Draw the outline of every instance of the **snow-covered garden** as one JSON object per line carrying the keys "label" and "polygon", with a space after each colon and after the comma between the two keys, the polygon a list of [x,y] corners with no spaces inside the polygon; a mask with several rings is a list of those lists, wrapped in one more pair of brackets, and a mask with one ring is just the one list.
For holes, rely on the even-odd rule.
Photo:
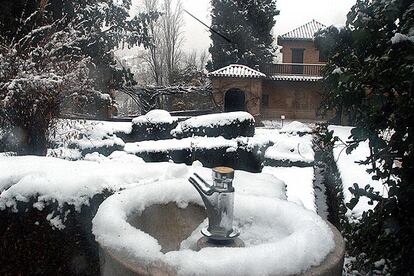
{"label": "snow-covered garden", "polygon": [[[280,9],[276,0],[244,1],[208,0],[208,25],[185,9],[181,0],[110,1],[20,0],[3,0],[0,4],[0,275],[124,275],[132,272],[139,275],[342,275],[414,275],[414,264],[414,31],[414,2],[403,0],[356,1],[339,28],[333,21],[329,27],[314,20],[283,35],[275,37]],[[184,14],[204,28],[210,36],[208,52],[183,51]],[[322,12],[322,7],[309,0],[309,6]],[[188,32],[192,42],[199,42],[194,32]],[[336,4],[328,14],[336,15]],[[199,1],[186,1],[199,7]],[[301,122],[290,118],[307,118]]]}
{"label": "snow-covered garden", "polygon": [[[129,245],[135,239],[133,233],[124,233],[128,238],[114,240],[109,236],[125,231],[118,220],[125,216],[109,210],[117,207],[105,203],[108,196],[121,192],[131,199],[121,200],[131,208],[133,202],[144,205],[145,198],[139,199],[139,187],[154,186],[159,203],[165,201],[170,185],[180,187],[182,194],[172,200],[182,205],[192,187],[186,179],[193,171],[209,179],[212,166],[229,166],[236,169],[234,184],[236,191],[236,221],[249,214],[261,213],[265,210],[253,202],[260,197],[291,202],[292,207],[313,213],[326,220],[335,215],[333,205],[338,203],[328,195],[339,188],[338,198],[343,198],[338,204],[343,207],[351,199],[348,188],[355,182],[368,181],[377,190],[383,194],[383,184],[370,180],[365,167],[354,164],[368,156],[368,149],[362,144],[348,156],[343,149],[351,128],[340,126],[328,126],[339,139],[332,152],[340,177],[337,183],[328,183],[320,164],[327,161],[317,157],[314,149],[320,147],[317,137],[321,135],[316,124],[305,124],[295,121],[287,123],[281,128],[255,127],[253,116],[244,112],[224,113],[185,118],[172,116],[164,110],[153,110],[147,114],[136,118],[129,122],[116,122],[60,119],[52,136],[53,148],[48,149],[46,157],[28,156],[17,156],[12,152],[3,152],[0,156],[0,212],[4,242],[2,250],[13,251],[12,255],[1,255],[12,265],[36,265],[42,271],[57,270],[93,274],[99,272],[98,241],[130,248],[132,254],[139,254],[140,242],[135,246]],[[311,264],[318,265],[332,248],[332,241],[328,234],[322,234],[318,247],[306,249],[306,242],[297,244],[305,252],[320,252],[320,258],[312,253],[300,261],[273,267],[265,273],[292,274],[301,272]],[[261,243],[258,236],[271,238],[266,232],[278,229],[276,225],[260,230],[257,225],[250,230],[244,222],[238,221],[247,248]],[[363,212],[373,207],[365,201],[360,201],[354,210],[348,209],[345,219],[358,220]],[[307,224],[291,211],[283,209],[279,215],[285,215],[287,220],[307,233]],[[269,263],[280,262],[281,258],[294,258],[297,254],[287,248],[282,250],[281,255]],[[36,259],[25,254],[38,244],[42,244],[43,250]],[[92,220],[101,205],[105,206],[98,219],[92,225]],[[250,198],[251,202],[238,205],[238,196]],[[194,269],[189,266],[179,273],[194,274]],[[216,266],[214,274],[226,274],[226,270]],[[266,219],[270,224],[274,215],[270,209]],[[265,253],[257,249],[250,252],[248,256]],[[180,262],[177,255],[168,261],[175,263]],[[260,274],[260,270],[251,269],[249,274]],[[214,267],[206,264],[205,271],[210,271]],[[239,208],[248,208],[244,213]]]}

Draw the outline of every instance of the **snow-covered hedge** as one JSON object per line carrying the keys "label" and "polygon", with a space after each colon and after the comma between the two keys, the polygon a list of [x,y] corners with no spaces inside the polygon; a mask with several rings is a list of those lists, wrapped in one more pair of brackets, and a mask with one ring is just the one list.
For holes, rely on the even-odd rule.
{"label": "snow-covered hedge", "polygon": [[236,169],[240,169],[258,173],[261,169],[264,150],[270,145],[270,141],[262,139],[256,139],[252,137],[241,137],[233,139],[226,139],[223,137],[189,137],[191,138],[161,140],[155,141],[144,141],[132,143],[126,143],[124,150],[128,153],[137,155],[142,158],[147,162],[164,162],[172,160],[177,163],[183,163],[190,164],[195,160],[201,161],[205,166],[210,167],[225,165],[230,166]]}
{"label": "snow-covered hedge", "polygon": [[255,121],[252,115],[246,112],[230,112],[228,113],[223,113],[204,115],[193,117],[178,123],[178,125],[172,132],[173,136],[181,138],[195,136],[202,136],[215,137],[222,136],[229,139],[239,137],[250,137],[254,135],[254,127]]}
{"label": "snow-covered hedge", "polygon": [[125,137],[124,141],[134,141],[153,140],[157,140],[168,139],[172,138],[171,131],[177,126],[177,122],[178,118],[171,116],[167,111],[163,110],[153,110],[144,115],[137,117],[132,120],[132,131],[131,135]]}

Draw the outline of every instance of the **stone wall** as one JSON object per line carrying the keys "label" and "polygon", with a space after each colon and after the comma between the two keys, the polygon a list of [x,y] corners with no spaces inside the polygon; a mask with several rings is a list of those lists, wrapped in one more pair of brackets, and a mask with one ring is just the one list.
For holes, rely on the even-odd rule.
{"label": "stone wall", "polygon": [[[278,119],[281,115],[285,115],[287,119],[320,119],[316,113],[322,99],[323,86],[321,81],[315,82],[283,81],[277,81],[257,79],[218,78],[212,79],[213,89],[213,96],[216,103],[224,112],[224,100],[226,92],[235,88],[244,91],[246,99],[246,111],[253,115],[257,120],[264,119]],[[268,106],[264,106],[262,102],[262,95],[268,95]]]}
{"label": "stone wall", "polygon": [[255,117],[259,116],[261,112],[260,107],[262,92],[262,79],[253,79],[231,78],[212,78],[213,92],[213,97],[216,104],[224,111],[225,100],[224,102],[226,92],[231,89],[239,89],[245,93],[245,97],[246,111],[253,115]]}

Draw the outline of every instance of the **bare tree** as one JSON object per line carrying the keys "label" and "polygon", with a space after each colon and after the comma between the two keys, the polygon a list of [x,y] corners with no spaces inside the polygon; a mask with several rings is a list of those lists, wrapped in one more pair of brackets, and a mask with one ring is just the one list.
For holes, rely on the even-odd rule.
{"label": "bare tree", "polygon": [[181,48],[183,41],[183,37],[182,30],[184,25],[183,16],[183,8],[181,0],[175,0],[175,7],[172,0],[163,0],[162,5],[162,12],[164,13],[161,19],[162,23],[163,42],[163,46],[165,51],[164,56],[165,56],[166,66],[168,77],[168,82],[171,84],[174,72],[177,68],[182,53]]}
{"label": "bare tree", "polygon": [[183,62],[184,68],[193,68],[198,71],[200,72],[204,70],[209,57],[207,52],[206,50],[198,52],[198,51],[193,49],[192,51],[188,53],[183,55]]}
{"label": "bare tree", "polygon": [[[165,62],[163,46],[163,38],[161,28],[162,27],[159,21],[153,21],[149,24],[148,29],[149,33],[152,39],[151,43],[146,54],[143,56],[145,61],[149,64],[150,69],[154,82],[158,85],[162,85],[164,82],[164,72],[163,68]],[[159,0],[145,0],[143,1],[145,12],[149,13],[157,11],[159,7]]]}
{"label": "bare tree", "polygon": [[152,42],[148,49],[147,53],[144,57],[144,59],[149,65],[154,82],[158,85],[167,85],[171,83],[174,78],[174,74],[178,70],[180,60],[182,53],[181,48],[183,40],[182,30],[184,25],[183,16],[183,9],[181,0],[143,0],[144,11],[149,13],[159,11],[161,15],[157,22],[154,21],[149,24],[149,33],[152,38]]}

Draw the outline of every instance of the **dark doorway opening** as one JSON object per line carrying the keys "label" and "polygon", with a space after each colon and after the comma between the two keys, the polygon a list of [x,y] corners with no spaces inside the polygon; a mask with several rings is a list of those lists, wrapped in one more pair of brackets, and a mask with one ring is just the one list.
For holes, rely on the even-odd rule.
{"label": "dark doorway opening", "polygon": [[227,91],[225,95],[224,110],[226,112],[240,111],[244,111],[246,110],[245,105],[245,94],[242,90],[238,89],[231,89]]}

